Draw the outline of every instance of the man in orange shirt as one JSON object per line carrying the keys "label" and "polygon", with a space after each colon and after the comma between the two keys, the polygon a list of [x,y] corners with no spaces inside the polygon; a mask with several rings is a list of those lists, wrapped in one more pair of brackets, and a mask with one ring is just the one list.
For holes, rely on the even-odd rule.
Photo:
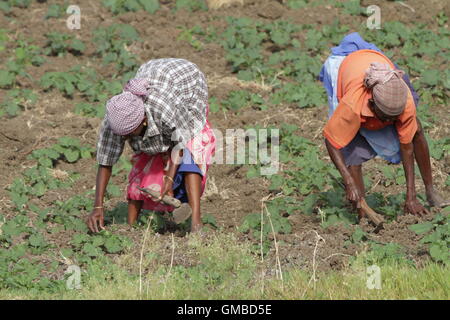
{"label": "man in orange shirt", "polygon": [[[371,147],[370,135],[363,135],[361,130],[372,131],[384,130],[388,126],[393,125],[395,135],[386,140],[384,144],[389,145],[394,139],[398,139],[401,159],[405,173],[407,186],[406,202],[404,208],[405,212],[420,215],[430,212],[417,200],[414,179],[414,156],[419,167],[421,175],[425,185],[427,200],[431,206],[443,207],[450,204],[446,201],[434,190],[428,145],[419,120],[416,116],[416,107],[411,91],[402,78],[403,71],[395,69],[394,64],[379,51],[364,49],[349,54],[342,62],[339,68],[337,83],[337,92],[338,106],[328,121],[324,129],[325,143],[332,160],[344,179],[346,190],[347,199],[360,209],[360,202],[364,197],[365,193],[362,174],[362,163],[376,156],[377,152]],[[365,213],[358,209],[359,218],[363,217]]]}

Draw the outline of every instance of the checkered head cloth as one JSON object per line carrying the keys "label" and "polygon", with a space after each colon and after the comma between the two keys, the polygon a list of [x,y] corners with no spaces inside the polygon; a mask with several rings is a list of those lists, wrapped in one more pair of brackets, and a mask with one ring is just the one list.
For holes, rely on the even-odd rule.
{"label": "checkered head cloth", "polygon": [[392,70],[389,65],[377,62],[373,62],[366,71],[366,74],[364,80],[364,84],[367,88],[372,89],[373,100],[377,106],[385,115],[392,116],[398,116],[403,112],[406,105],[408,93],[408,88],[402,79],[404,72],[400,70]]}
{"label": "checkered head cloth", "polygon": [[144,102],[143,98],[148,95],[148,81],[144,79],[132,79],[126,84],[122,93],[114,96],[106,103],[106,114],[107,120],[111,128],[114,133],[122,136],[130,133],[136,129],[140,125],[143,120],[145,115]]}

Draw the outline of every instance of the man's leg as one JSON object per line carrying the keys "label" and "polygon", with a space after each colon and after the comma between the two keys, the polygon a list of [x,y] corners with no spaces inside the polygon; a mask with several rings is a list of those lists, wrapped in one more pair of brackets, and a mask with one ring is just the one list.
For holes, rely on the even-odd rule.
{"label": "man's leg", "polygon": [[143,204],[143,201],[141,200],[128,200],[128,224],[131,225],[136,221],[138,217]]}
{"label": "man's leg", "polygon": [[446,201],[434,190],[432,173],[429,150],[428,144],[425,137],[424,132],[422,128],[419,120],[417,119],[419,127],[413,139],[414,152],[416,161],[418,165],[425,187],[427,199],[430,205],[438,207],[444,207],[450,205],[450,201]]}
{"label": "man's leg", "polygon": [[202,226],[200,207],[201,187],[202,177],[200,174],[191,172],[186,172],[184,177],[185,181],[185,185],[187,193],[188,199],[189,204],[192,210],[192,215],[191,232],[196,232],[200,230]]}

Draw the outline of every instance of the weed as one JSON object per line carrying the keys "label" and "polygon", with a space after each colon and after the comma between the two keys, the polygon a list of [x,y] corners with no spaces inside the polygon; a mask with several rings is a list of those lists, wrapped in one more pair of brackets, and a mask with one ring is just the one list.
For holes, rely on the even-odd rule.
{"label": "weed", "polygon": [[102,0],[102,4],[110,10],[114,14],[119,14],[127,12],[135,12],[140,10],[144,10],[153,15],[159,8],[159,0]]}
{"label": "weed", "polygon": [[75,55],[81,55],[85,49],[84,43],[80,40],[76,39],[74,35],[55,32],[52,32],[45,35],[47,39],[46,48],[43,53],[47,55],[58,56],[64,56],[67,51]]}

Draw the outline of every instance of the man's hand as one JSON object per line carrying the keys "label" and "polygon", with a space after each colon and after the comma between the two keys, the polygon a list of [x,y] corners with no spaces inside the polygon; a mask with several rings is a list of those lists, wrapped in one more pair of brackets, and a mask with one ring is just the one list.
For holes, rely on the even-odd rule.
{"label": "man's hand", "polygon": [[404,206],[404,211],[405,213],[409,213],[415,215],[421,216],[431,213],[415,198],[413,199],[407,199]]}
{"label": "man's hand", "polygon": [[361,207],[360,200],[361,202],[362,196],[358,188],[355,183],[352,180],[346,183],[346,199],[352,203],[357,209],[360,209]]}
{"label": "man's hand", "polygon": [[98,225],[102,230],[106,228],[104,228],[104,209],[102,208],[95,208],[89,216],[88,215],[87,221],[87,225],[91,232],[99,232]]}

